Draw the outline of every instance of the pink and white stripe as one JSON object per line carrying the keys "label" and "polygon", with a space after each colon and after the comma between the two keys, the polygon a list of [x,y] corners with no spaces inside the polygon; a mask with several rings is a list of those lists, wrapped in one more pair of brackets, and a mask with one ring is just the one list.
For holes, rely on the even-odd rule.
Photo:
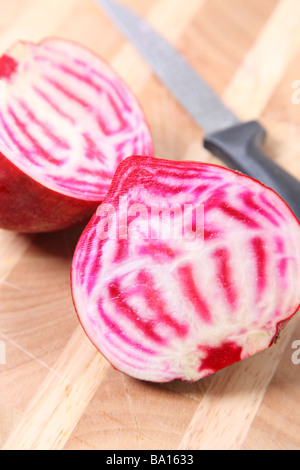
{"label": "pink and white stripe", "polygon": [[[95,215],[84,232],[77,247],[72,266],[72,284],[74,303],[81,323],[89,338],[116,368],[136,378],[158,382],[166,382],[175,379],[194,381],[270,346],[277,336],[281,323],[293,315],[300,304],[300,228],[299,223],[288,207],[275,192],[252,179],[222,167],[194,162],[175,162],[150,158],[130,157],[120,164],[105,202],[114,205],[117,215],[119,197],[126,195],[129,205],[139,203],[146,207],[149,215],[152,204],[204,204],[204,245],[197,238],[192,250],[185,239],[163,239],[147,238],[147,225],[152,219],[137,214],[139,224],[135,225],[143,236],[120,239],[108,236],[101,241],[97,235],[97,228],[101,222],[101,214]],[[133,216],[129,221],[129,229],[135,220]],[[175,224],[180,223],[175,217]]]}
{"label": "pink and white stripe", "polygon": [[98,201],[103,199],[108,189],[117,166],[124,158],[134,154],[143,155],[153,155],[153,150],[151,136],[142,111],[135,97],[112,68],[97,55],[80,45],[66,40],[52,38],[37,44],[21,41],[14,44],[0,60],[0,80],[5,83],[5,95],[1,101],[0,114],[0,152],[22,171],[47,188],[72,197]]}

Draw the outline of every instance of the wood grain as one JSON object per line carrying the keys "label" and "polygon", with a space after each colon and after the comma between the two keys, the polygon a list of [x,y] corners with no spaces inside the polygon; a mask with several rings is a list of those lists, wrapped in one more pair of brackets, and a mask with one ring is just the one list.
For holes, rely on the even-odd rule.
{"label": "wood grain", "polygon": [[34,397],[17,427],[4,445],[3,449],[33,450],[54,449],[60,449],[64,447],[87,404],[103,379],[109,367],[107,362],[94,348],[89,342],[79,327],[72,336],[59,358]]}
{"label": "wood grain", "polygon": [[[131,379],[113,370],[88,341],[77,321],[70,294],[69,273],[73,251],[81,229],[52,234],[29,236],[0,231],[0,340],[6,345],[6,364],[0,364],[0,444],[3,449],[244,449],[268,448],[273,449],[300,449],[299,367],[291,362],[291,343],[300,337],[298,314],[283,333],[280,343],[270,349],[194,384],[173,383],[164,385],[148,384]],[[227,0],[190,0],[183,5],[181,0],[126,0],[127,4],[140,13],[186,55],[188,59],[233,109],[244,119],[260,118],[270,133],[265,146],[270,156],[300,179],[300,106],[292,104],[292,82],[300,77],[300,4],[298,0]],[[143,60],[114,27],[104,13],[92,1],[74,0],[34,0],[5,2],[0,0],[0,6],[8,14],[0,20],[0,47],[2,51],[18,38],[38,41],[49,34],[77,40],[98,52],[113,65],[137,95],[146,113],[152,132],[157,156],[175,159],[189,159],[219,162],[201,147],[202,132],[155,77]]]}
{"label": "wood grain", "polygon": [[244,120],[256,119],[262,113],[284,74],[288,65],[293,61],[300,48],[300,37],[299,33],[300,21],[300,3],[294,0],[284,0],[279,2],[277,6],[267,22],[261,34],[257,37],[256,42],[249,52],[245,56],[244,60],[232,79],[229,87],[225,92],[223,100]]}

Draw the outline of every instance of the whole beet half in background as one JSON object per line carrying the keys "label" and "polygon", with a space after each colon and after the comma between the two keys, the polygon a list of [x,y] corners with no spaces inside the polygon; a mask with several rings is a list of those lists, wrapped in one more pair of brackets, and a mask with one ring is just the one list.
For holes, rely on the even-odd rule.
{"label": "whole beet half in background", "polygon": [[152,139],[142,110],[135,97],[112,68],[98,56],[81,45],[63,39],[49,38],[37,44],[23,41],[16,42],[0,59],[0,228],[25,232],[45,232],[58,230],[85,223],[92,215],[106,194],[116,169],[122,159],[133,154],[153,155]]}

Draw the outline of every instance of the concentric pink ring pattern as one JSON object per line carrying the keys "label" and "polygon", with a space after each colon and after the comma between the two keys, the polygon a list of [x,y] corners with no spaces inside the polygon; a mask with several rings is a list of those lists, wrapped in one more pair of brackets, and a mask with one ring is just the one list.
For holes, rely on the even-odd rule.
{"label": "concentric pink ring pattern", "polygon": [[[219,166],[192,162],[176,162],[150,158],[130,157],[120,164],[104,204],[113,208],[110,219],[99,211],[93,218],[78,243],[72,266],[72,285],[74,302],[80,322],[90,339],[114,367],[135,378],[157,382],[166,382],[175,379],[194,381],[269,347],[273,343],[283,323],[294,314],[300,303],[300,230],[299,223],[288,207],[276,193],[255,180]],[[157,221],[149,216],[153,206],[169,207],[176,205],[182,207],[182,212],[173,212],[173,227],[183,224],[183,207],[200,205],[204,207],[202,238],[159,237]],[[124,216],[120,211],[120,197],[127,200],[127,237],[125,229]],[[99,237],[99,226],[106,220],[106,236]],[[161,216],[160,221],[162,225],[169,223],[170,218]],[[130,213],[130,208],[137,204],[140,209]],[[116,219],[120,236],[116,236]]]}
{"label": "concentric pink ring pattern", "polygon": [[45,40],[38,44],[22,41],[15,43],[0,60],[0,152],[22,171],[48,188],[72,197],[98,201],[106,195],[112,178],[118,165],[124,158],[134,154],[145,155],[153,155],[153,150],[151,136],[142,111],[135,97],[114,70],[97,55],[80,45],[66,40],[53,38]]}

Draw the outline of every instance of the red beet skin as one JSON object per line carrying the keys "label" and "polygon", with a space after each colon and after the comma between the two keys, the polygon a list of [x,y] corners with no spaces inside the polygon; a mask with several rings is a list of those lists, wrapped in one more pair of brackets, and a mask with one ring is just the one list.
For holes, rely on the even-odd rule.
{"label": "red beet skin", "polygon": [[88,337],[115,368],[135,378],[156,382],[166,382],[176,379],[195,381],[267,348],[275,342],[281,329],[297,310],[300,303],[300,229],[299,222],[285,203],[275,192],[249,177],[218,166],[193,162],[178,162],[142,157],[131,157],[124,160],[119,166],[107,195],[83,233],[76,249],[72,265],[72,290],[75,307],[80,321]]}
{"label": "red beet skin", "polygon": [[153,154],[152,139],[143,113],[135,97],[112,68],[94,53],[80,45],[66,40],[51,38],[38,44],[22,41],[15,43],[0,59],[0,228],[25,232],[42,232],[58,230],[86,222],[96,210],[106,194],[118,164],[132,153]]}

